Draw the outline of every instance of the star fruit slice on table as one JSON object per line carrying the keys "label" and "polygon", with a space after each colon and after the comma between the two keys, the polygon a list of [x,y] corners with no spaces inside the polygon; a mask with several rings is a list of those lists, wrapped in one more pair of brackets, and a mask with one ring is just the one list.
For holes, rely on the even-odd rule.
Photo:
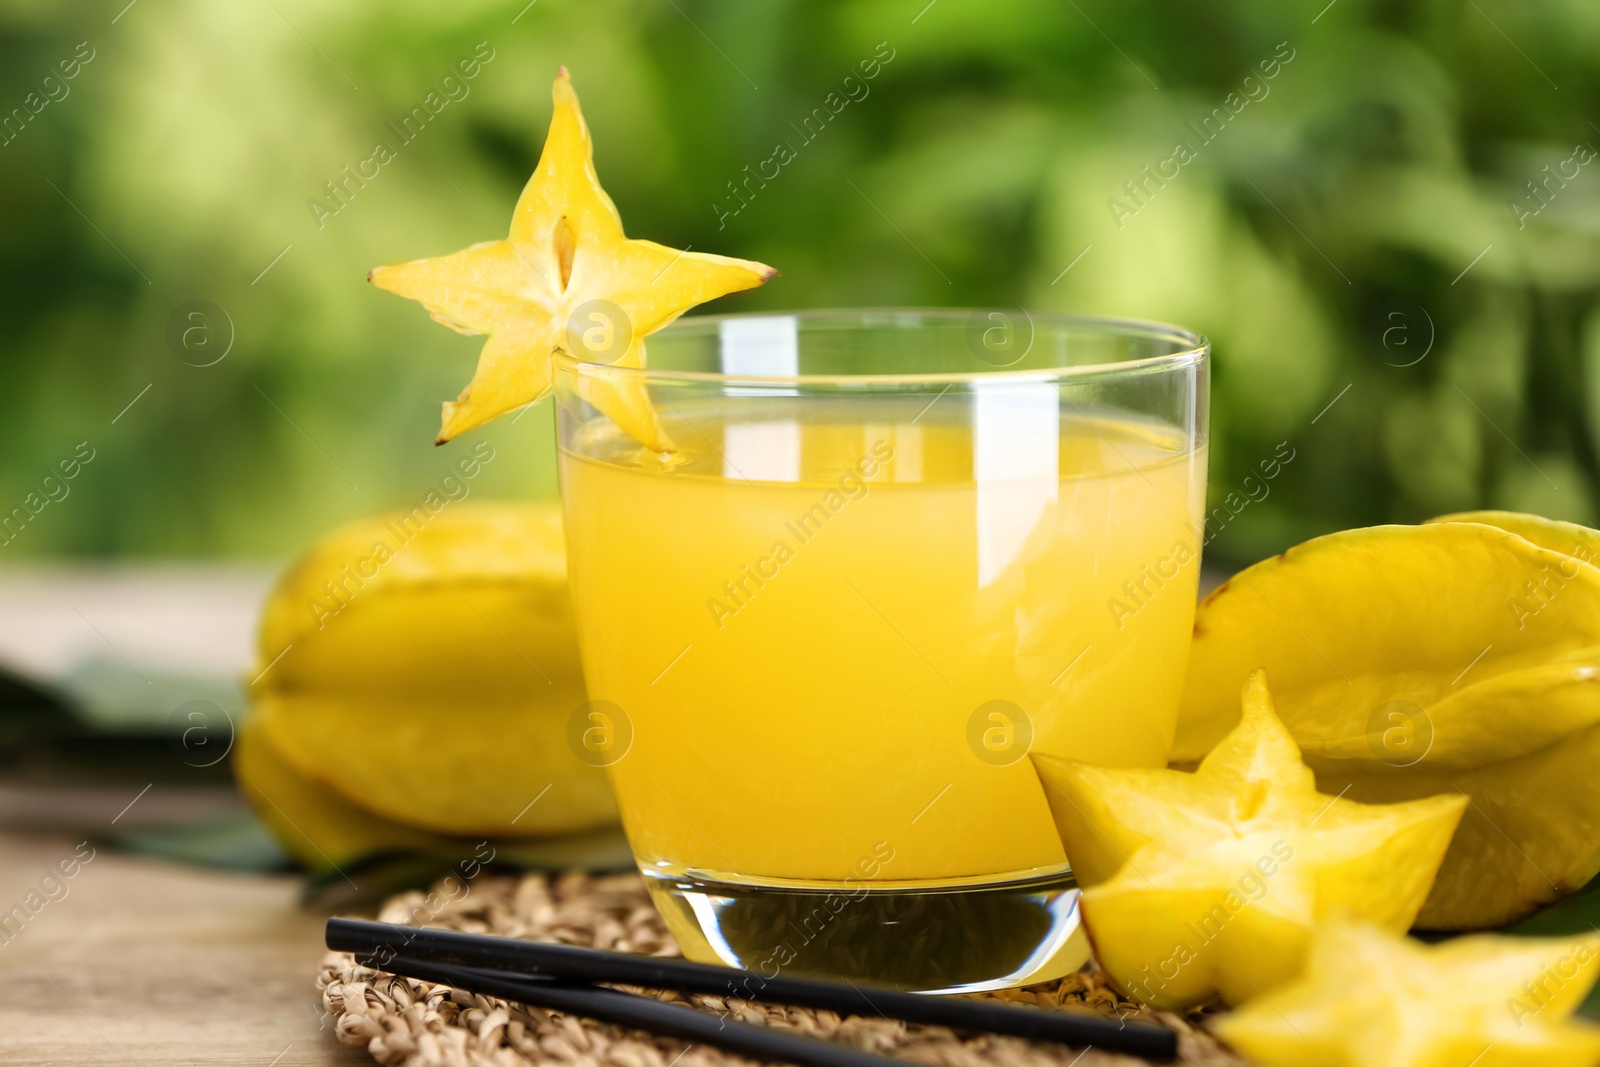
{"label": "star fruit slice on table", "polygon": [[[445,402],[438,443],[541,398],[551,388],[554,356],[559,352],[587,362],[637,368],[645,364],[644,338],[701,302],[762,284],[778,271],[760,263],[693,251],[678,251],[653,242],[626,238],[616,207],[600,185],[594,168],[592,142],[568,73],[563,66],[553,84],[554,113],[539,163],[516,204],[508,238],[481,243],[450,255],[377,268],[368,275],[373,285],[421,302],[433,318],[460,333],[488,335],[473,378],[455,402]],[[592,372],[580,380],[581,394],[643,445],[658,453],[673,450],[638,376]]]}
{"label": "star fruit slice on table", "polygon": [[1319,793],[1294,741],[1274,711],[1265,671],[1256,670],[1244,685],[1242,719],[1194,771],[1100,767],[1037,753],[1033,755],[1069,860],[1082,889],[1083,922],[1104,971],[1123,991],[1155,1007],[1180,1010],[1220,995],[1229,1003],[1241,1002],[1293,977],[1301,966],[1313,927],[1336,917],[1364,920],[1398,933],[1407,930],[1424,902],[1467,801],[1457,793],[1386,805],[1366,805]]}
{"label": "star fruit slice on table", "polygon": [[1600,1061],[1600,1028],[1569,1019],[1600,975],[1600,938],[1559,939],[1471,936],[1431,946],[1356,924],[1332,924],[1315,935],[1302,976],[1281,989],[1211,1023],[1211,1030],[1237,1050],[1267,1067],[1571,1067],[1590,1067]]}
{"label": "star fruit slice on table", "polygon": [[1450,515],[1419,526],[1381,526],[1323,535],[1246,569],[1206,598],[1197,611],[1174,759],[1198,758],[1238,719],[1237,680],[1255,666],[1271,670],[1280,712],[1323,791],[1368,803],[1394,802],[1443,793],[1463,793],[1471,800],[1416,925],[1437,930],[1498,928],[1577,889],[1600,873],[1600,777],[1589,773],[1600,753],[1600,533],[1583,527],[1505,511]]}

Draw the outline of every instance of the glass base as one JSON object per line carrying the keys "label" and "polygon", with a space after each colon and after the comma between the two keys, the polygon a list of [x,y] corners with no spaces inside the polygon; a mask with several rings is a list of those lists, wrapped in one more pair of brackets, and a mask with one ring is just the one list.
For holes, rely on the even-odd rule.
{"label": "glass base", "polygon": [[1089,946],[1079,921],[1079,890],[1068,866],[961,882],[844,883],[760,882],[693,871],[675,875],[645,869],[645,885],[688,958],[748,969],[770,979],[776,974],[854,981],[927,993],[972,993],[1051,980],[1080,968],[1089,958]]}

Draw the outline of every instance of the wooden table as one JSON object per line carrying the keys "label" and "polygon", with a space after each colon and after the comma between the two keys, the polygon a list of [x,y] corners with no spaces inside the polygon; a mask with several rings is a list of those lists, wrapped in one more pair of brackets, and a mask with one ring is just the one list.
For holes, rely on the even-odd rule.
{"label": "wooden table", "polygon": [[[8,1065],[238,1064],[279,1067],[373,1064],[365,1050],[338,1045],[314,988],[324,916],[297,907],[298,880],[293,877],[232,874],[137,858],[103,848],[67,885],[67,896],[46,904],[10,939],[0,926],[0,1063]],[[257,614],[276,566],[45,566],[0,569],[0,663],[68,690],[102,717],[163,719],[182,699],[210,696],[233,708],[217,691],[233,688],[249,668]],[[80,840],[67,826],[106,827],[119,816],[118,829],[220,813],[239,806],[238,798],[162,787],[140,795],[138,783],[17,783],[0,778],[0,922]],[[123,671],[133,683],[115,694],[85,683],[107,677],[107,669]],[[124,692],[149,704],[123,703]]]}
{"label": "wooden table", "polygon": [[[337,1044],[313,984],[321,948],[322,917],[297,907],[298,880],[282,876],[238,875],[192,869],[100,851],[66,884],[67,894],[42,906],[8,942],[0,935],[0,970],[6,991],[0,999],[0,1062],[16,1067],[27,1065],[238,1064],[280,1067],[372,1064],[365,1051]],[[75,842],[67,837],[0,835],[0,913],[20,904],[60,860],[72,857]]]}

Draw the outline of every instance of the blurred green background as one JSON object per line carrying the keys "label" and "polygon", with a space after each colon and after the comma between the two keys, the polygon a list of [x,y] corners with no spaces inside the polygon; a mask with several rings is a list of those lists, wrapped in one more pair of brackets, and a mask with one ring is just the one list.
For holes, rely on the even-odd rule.
{"label": "blurred green background", "polygon": [[[1600,7],[1587,0],[1140,2],[1025,0],[797,3],[766,0],[405,0],[9,1],[0,12],[1,203],[0,372],[0,511],[10,512],[85,441],[95,458],[0,551],[0,562],[34,556],[283,558],[344,518],[415,503],[479,435],[498,449],[472,492],[498,496],[554,492],[549,406],[434,450],[439,404],[468,381],[480,342],[432,326],[418,308],[366,285],[370,266],[442,253],[501,234],[542,142],[556,65],[571,68],[597,142],[597,168],[634,236],[770,262],[784,274],[766,288],[719,302],[719,310],[878,304],[999,305],[1168,319],[1207,332],[1216,345],[1212,498],[1219,503],[1286,440],[1296,459],[1216,537],[1213,562],[1243,563],[1324,530],[1489,505],[1593,522],[1600,481],[1600,162],[1577,161],[1600,142]],[[892,56],[808,144],[794,129],[873,56]],[[735,216],[727,187],[781,142],[798,155]],[[382,140],[398,155],[339,205],[324,190]],[[403,146],[389,126],[447,89],[456,94]],[[196,300],[220,306],[187,350],[168,337]],[[1147,180],[1181,141],[1196,152],[1164,186]],[[461,60],[493,54],[470,81],[442,84]]]}

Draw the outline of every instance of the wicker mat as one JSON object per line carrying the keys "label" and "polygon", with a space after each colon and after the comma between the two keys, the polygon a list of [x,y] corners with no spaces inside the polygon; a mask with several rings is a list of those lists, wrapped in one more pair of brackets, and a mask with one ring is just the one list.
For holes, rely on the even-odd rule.
{"label": "wicker mat", "polygon": [[[628,1067],[743,1067],[751,1061],[710,1048],[466,993],[357,966],[350,954],[328,953],[317,982],[341,1043],[364,1046],[379,1063],[409,1067],[524,1067],[547,1064]],[[663,956],[680,955],[636,874],[595,877],[574,873],[555,876],[535,873],[516,878],[483,875],[470,883],[447,879],[427,894],[415,891],[388,899],[378,916],[382,920]],[[684,1001],[704,1011],[730,1011],[744,1020],[802,1032],[912,1062],[954,1067],[1002,1064],[1020,1067],[1094,1067],[1145,1062],[1131,1057],[992,1035],[957,1034],[949,1030],[777,1005],[658,993],[660,999]],[[1085,1008],[1112,1016],[1134,1017],[1140,1010],[1120,998],[1087,969],[1054,982],[979,996],[1052,1008]],[[1243,1063],[1195,1026],[1196,1018],[1142,1014],[1178,1031],[1181,1065],[1238,1065]]]}

